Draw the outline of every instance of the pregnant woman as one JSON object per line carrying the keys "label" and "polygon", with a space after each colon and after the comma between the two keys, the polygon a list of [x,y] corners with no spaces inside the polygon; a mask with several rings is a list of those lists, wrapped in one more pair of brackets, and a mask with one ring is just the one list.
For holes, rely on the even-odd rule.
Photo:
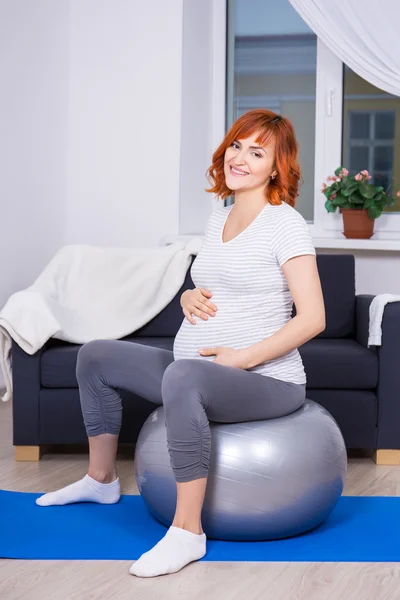
{"label": "pregnant woman", "polygon": [[[173,351],[118,340],[98,340],[86,344],[79,350],[77,372],[84,421],[89,441],[90,455],[88,474],[81,481],[36,499],[39,506],[60,505],[77,502],[117,503],[120,497],[120,487],[116,469],[116,458],[122,411],[119,389],[128,390],[158,405],[164,404],[170,458],[177,485],[177,506],[173,522],[163,539],[131,566],[130,572],[135,576],[150,577],[175,572],[206,554],[206,538],[202,529],[201,514],[207,481],[211,446],[209,421],[229,423],[277,418],[297,410],[304,403],[306,378],[298,348],[325,328],[324,306],[314,249],[306,222],[294,208],[300,175],[297,159],[297,144],[292,125],[287,119],[267,110],[253,110],[236,121],[215,153],[208,173],[212,186],[209,191],[223,200],[233,193],[236,203],[218,209],[211,215],[202,247],[190,271],[196,288],[182,293],[181,304],[185,318],[175,339]],[[296,304],[296,316],[291,318],[292,302]]]}

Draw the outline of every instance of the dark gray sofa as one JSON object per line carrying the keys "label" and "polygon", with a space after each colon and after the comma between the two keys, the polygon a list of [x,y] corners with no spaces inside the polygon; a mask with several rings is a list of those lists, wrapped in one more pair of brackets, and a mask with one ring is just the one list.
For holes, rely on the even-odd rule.
{"label": "dark gray sofa", "polygon": [[[342,431],[347,447],[377,450],[377,463],[396,463],[400,454],[400,302],[388,304],[384,313],[382,346],[378,348],[367,348],[369,309],[373,296],[355,295],[355,263],[353,255],[330,255],[318,254],[317,259],[326,307],[326,330],[300,348],[307,376],[307,397],[321,404],[333,415]],[[82,444],[87,441],[81,413],[75,369],[79,346],[52,339],[33,356],[29,356],[14,342],[12,350],[14,395],[13,402],[13,438],[17,460],[37,460],[40,456],[39,448],[48,445]],[[171,303],[145,327],[123,339],[165,348],[172,348],[174,337],[183,319],[179,299],[184,290],[194,287],[188,272],[184,285]],[[135,442],[143,422],[154,409],[154,405],[127,392],[121,391],[123,399],[123,424],[120,439],[122,443]]]}

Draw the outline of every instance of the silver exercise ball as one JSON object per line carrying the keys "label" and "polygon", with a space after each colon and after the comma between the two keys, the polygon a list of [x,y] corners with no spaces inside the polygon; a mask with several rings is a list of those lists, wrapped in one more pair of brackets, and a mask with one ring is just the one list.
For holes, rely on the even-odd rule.
{"label": "silver exercise ball", "polygon": [[[269,540],[293,536],[311,530],[326,520],[341,496],[347,469],[347,455],[344,440],[335,420],[324,408],[307,399],[304,406],[288,416],[269,420],[234,424],[211,423],[212,448],[208,483],[202,518],[204,530],[208,537],[226,540]],[[148,417],[140,433],[135,452],[135,476],[141,494],[151,514],[168,527],[172,522],[176,503],[176,486],[167,448],[166,431],[163,408],[159,407]]]}

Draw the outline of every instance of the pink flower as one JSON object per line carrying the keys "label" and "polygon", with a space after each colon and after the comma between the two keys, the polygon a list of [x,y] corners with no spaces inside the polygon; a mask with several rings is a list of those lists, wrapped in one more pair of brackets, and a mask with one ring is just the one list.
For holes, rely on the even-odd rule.
{"label": "pink flower", "polygon": [[[325,183],[323,183],[321,190],[323,193],[327,187],[327,184]],[[400,196],[400,193],[399,194]]]}
{"label": "pink flower", "polygon": [[396,195],[398,197],[400,197],[400,191],[398,191]]}
{"label": "pink flower", "polygon": [[336,181],[336,177],[334,174],[333,176],[329,176],[327,177],[327,181],[334,181],[332,182]]}
{"label": "pink flower", "polygon": [[330,200],[332,200],[336,198],[337,194],[335,193],[334,193],[330,196]]}
{"label": "pink flower", "polygon": [[367,178],[369,177],[369,172],[367,170],[363,170],[362,172],[361,170],[361,175]]}
{"label": "pink flower", "polygon": [[367,178],[368,180],[372,179],[372,176],[369,175]]}
{"label": "pink flower", "polygon": [[362,174],[361,173],[357,173],[359,174],[355,175],[354,179],[357,181],[361,181],[363,178]]}
{"label": "pink flower", "polygon": [[348,176],[349,172],[346,168],[343,168],[341,172],[342,176]]}

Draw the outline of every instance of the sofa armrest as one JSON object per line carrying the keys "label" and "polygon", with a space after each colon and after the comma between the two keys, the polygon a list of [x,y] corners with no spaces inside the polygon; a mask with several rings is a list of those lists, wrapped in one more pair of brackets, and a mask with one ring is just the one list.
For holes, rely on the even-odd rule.
{"label": "sofa armrest", "polygon": [[379,364],[379,377],[377,390],[378,404],[378,426],[377,449],[400,449],[400,370],[399,366],[400,346],[400,301],[386,304],[384,312],[382,326],[382,344],[377,349]]}
{"label": "sofa armrest", "polygon": [[17,446],[20,445],[40,445],[40,436],[39,425],[40,421],[39,398],[41,385],[40,370],[41,355],[46,346],[34,354],[30,355],[24,352],[14,340],[12,346],[12,351],[13,407],[13,444]]}
{"label": "sofa armrest", "polygon": [[356,341],[363,346],[367,348],[368,347],[369,325],[369,311],[370,305],[374,297],[374,295],[361,294],[356,296]]}

